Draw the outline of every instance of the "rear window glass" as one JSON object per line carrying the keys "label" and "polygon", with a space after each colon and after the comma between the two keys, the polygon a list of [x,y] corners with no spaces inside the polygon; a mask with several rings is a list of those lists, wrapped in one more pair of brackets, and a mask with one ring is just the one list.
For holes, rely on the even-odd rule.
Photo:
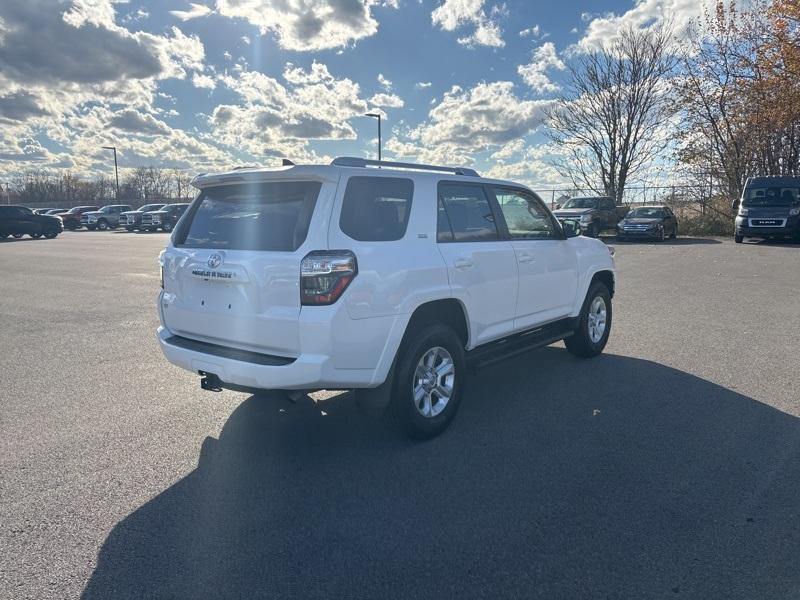
{"label": "rear window glass", "polygon": [[438,241],[453,241],[460,242],[498,240],[498,232],[489,202],[482,186],[477,185],[439,184],[439,200],[444,210],[439,210]]}
{"label": "rear window glass", "polygon": [[310,222],[321,187],[320,182],[272,182],[214,187],[202,190],[178,236],[176,245],[194,248],[217,248],[237,250],[296,251],[306,239]]}
{"label": "rear window glass", "polygon": [[340,219],[340,228],[343,233],[358,241],[392,241],[401,239],[406,233],[413,193],[413,183],[411,179],[380,177],[351,177],[348,182],[344,197]]}

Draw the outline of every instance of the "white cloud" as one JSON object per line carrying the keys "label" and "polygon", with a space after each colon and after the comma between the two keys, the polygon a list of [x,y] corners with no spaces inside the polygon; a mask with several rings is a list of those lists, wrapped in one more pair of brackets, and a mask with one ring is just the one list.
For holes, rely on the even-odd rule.
{"label": "white cloud", "polygon": [[519,37],[529,37],[538,38],[541,33],[541,27],[537,24],[532,27],[524,29],[519,32]]}
{"label": "white cloud", "polygon": [[494,47],[505,47],[505,42],[502,37],[502,30],[496,20],[506,13],[505,5],[494,5],[488,14],[484,8],[485,0],[445,0],[445,2],[435,9],[431,15],[433,24],[438,26],[445,31],[451,32],[466,27],[471,26],[475,28],[472,33],[457,40],[460,44],[468,46],[480,45]]}
{"label": "white cloud", "polygon": [[379,73],[377,79],[378,82],[385,90],[390,91],[393,85],[392,81],[388,79],[381,73]]}
{"label": "white cloud", "polygon": [[433,83],[429,82],[418,82],[415,84],[415,88],[420,89],[426,89],[431,87]]}
{"label": "white cloud", "polygon": [[191,19],[203,17],[208,15],[212,12],[211,8],[203,4],[194,3],[190,3],[190,9],[185,11],[179,10],[175,10],[169,11],[171,15],[185,22]]}
{"label": "white cloud", "polygon": [[559,57],[552,42],[545,42],[533,52],[532,59],[530,63],[518,66],[518,73],[526,84],[539,95],[558,91],[560,88],[557,84],[551,81],[547,73],[548,69],[563,70],[567,67]]}
{"label": "white cloud", "polygon": [[402,108],[404,105],[404,100],[395,94],[380,93],[371,97],[369,100],[370,105],[385,108]]}
{"label": "white cloud", "polygon": [[261,29],[262,33],[271,32],[277,36],[277,40],[282,48],[299,51],[311,51],[344,47],[356,41],[373,35],[377,32],[378,24],[372,13],[373,8],[379,5],[397,9],[398,3],[393,0],[290,0],[217,0],[217,10],[221,15],[233,18],[243,18]]}
{"label": "white cloud", "polygon": [[713,10],[716,0],[636,0],[634,7],[620,15],[612,13],[595,17],[587,12],[581,15],[582,20],[589,23],[583,37],[577,44],[577,49],[581,51],[587,51],[595,49],[602,44],[607,44],[614,41],[623,29],[630,26],[635,28],[656,27],[672,22],[679,33],[687,28],[692,21],[702,16],[706,9]]}
{"label": "white cloud", "polygon": [[216,81],[211,77],[205,74],[195,73],[192,78],[192,83],[194,87],[199,88],[214,90],[216,86]]}
{"label": "white cloud", "polygon": [[[319,160],[318,156],[310,150],[308,144],[310,140],[352,140],[356,138],[356,132],[350,123],[351,119],[362,116],[369,108],[367,101],[362,98],[359,84],[347,78],[339,79],[332,75],[325,64],[314,62],[308,70],[288,64],[283,73],[285,83],[256,71],[250,71],[240,67],[219,77],[220,82],[242,99],[243,105],[220,105],[215,108],[210,118],[214,137],[225,144],[238,147],[255,156],[289,156],[302,160]],[[390,102],[403,102],[398,98]],[[397,97],[380,94],[389,98]]]}
{"label": "white cloud", "polygon": [[532,133],[540,126],[550,102],[523,100],[514,93],[513,82],[500,81],[491,83],[481,83],[467,91],[455,85],[430,111],[427,120],[417,127],[402,131],[387,142],[387,150],[398,157],[411,158],[424,162],[469,164],[474,160],[475,154],[487,150],[496,149]]}

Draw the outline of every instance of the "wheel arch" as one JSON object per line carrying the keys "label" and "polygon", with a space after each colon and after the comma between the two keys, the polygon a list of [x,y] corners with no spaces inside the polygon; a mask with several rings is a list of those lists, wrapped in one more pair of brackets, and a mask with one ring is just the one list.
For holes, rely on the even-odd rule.
{"label": "wheel arch", "polygon": [[435,323],[444,323],[451,327],[456,333],[466,348],[470,339],[470,331],[466,308],[460,300],[453,297],[427,301],[416,307],[407,323],[401,344],[405,341],[408,335],[427,325]]}

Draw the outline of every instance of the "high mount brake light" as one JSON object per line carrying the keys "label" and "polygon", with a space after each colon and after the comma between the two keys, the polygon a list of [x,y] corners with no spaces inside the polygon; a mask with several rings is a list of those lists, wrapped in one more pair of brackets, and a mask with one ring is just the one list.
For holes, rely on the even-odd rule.
{"label": "high mount brake light", "polygon": [[301,262],[300,285],[301,305],[329,305],[335,303],[347,288],[358,273],[356,256],[350,250],[334,250],[332,251],[315,251],[308,254]]}

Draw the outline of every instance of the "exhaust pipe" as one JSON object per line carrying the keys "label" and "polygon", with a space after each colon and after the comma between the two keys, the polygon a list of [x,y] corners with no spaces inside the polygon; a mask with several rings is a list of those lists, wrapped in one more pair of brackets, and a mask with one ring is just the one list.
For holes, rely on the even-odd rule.
{"label": "exhaust pipe", "polygon": [[201,376],[200,385],[203,390],[215,392],[222,392],[222,382],[216,374],[199,371],[199,375]]}

